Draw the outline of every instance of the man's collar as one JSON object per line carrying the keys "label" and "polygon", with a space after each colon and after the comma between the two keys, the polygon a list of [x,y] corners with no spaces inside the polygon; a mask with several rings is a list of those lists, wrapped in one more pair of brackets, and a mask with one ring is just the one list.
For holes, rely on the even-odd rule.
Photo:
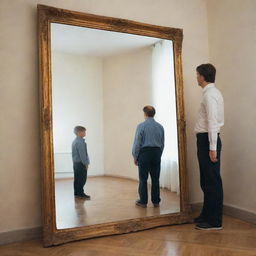
{"label": "man's collar", "polygon": [[203,93],[204,93],[210,88],[216,87],[215,86],[215,84],[214,83],[210,83],[206,85],[203,89]]}

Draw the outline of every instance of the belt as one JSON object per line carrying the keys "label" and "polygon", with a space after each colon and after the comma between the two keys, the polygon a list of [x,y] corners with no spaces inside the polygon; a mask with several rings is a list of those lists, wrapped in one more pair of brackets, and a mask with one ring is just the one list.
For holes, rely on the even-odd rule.
{"label": "belt", "polygon": [[[202,136],[206,136],[207,135],[208,137],[208,132],[203,132],[205,133],[197,133],[196,136],[198,137]],[[221,133],[218,133],[218,137],[220,134]]]}

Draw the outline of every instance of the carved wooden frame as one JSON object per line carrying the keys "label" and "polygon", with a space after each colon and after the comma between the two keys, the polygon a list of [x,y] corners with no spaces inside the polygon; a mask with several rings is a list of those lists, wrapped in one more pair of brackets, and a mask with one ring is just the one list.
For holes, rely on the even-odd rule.
{"label": "carved wooden frame", "polygon": [[[41,135],[41,157],[42,179],[42,200],[43,222],[43,240],[44,246],[48,246],[55,245],[71,241],[95,237],[132,232],[160,226],[185,223],[190,220],[190,206],[188,200],[188,183],[186,167],[186,148],[185,125],[183,93],[182,66],[181,54],[183,34],[181,29],[151,25],[133,21],[89,14],[61,9],[42,5],[38,5],[39,46],[39,62],[40,84],[40,113]],[[53,146],[52,115],[51,65],[51,23],[58,23],[111,31],[127,33],[159,38],[173,40],[175,74],[178,136],[179,154],[180,186],[180,212],[176,213],[157,216],[139,218],[75,228],[62,229],[58,230],[56,226],[55,205],[54,177]]]}

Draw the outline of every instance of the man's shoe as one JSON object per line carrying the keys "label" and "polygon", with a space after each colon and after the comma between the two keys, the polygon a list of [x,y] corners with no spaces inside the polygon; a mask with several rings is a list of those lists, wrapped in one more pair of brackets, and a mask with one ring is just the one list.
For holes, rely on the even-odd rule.
{"label": "man's shoe", "polygon": [[221,230],[224,228],[220,225],[215,226],[208,224],[210,223],[204,222],[202,223],[198,223],[195,228],[201,230]]}
{"label": "man's shoe", "polygon": [[159,203],[155,204],[153,204],[154,208],[158,208],[159,207]]}
{"label": "man's shoe", "polygon": [[83,199],[84,198],[83,195],[75,195],[75,198],[79,199]]}
{"label": "man's shoe", "polygon": [[199,216],[195,218],[194,221],[196,223],[201,223],[205,222],[205,219],[203,217]]}
{"label": "man's shoe", "polygon": [[90,200],[91,198],[89,195],[83,194],[83,198],[87,199],[85,200]]}
{"label": "man's shoe", "polygon": [[147,208],[147,204],[144,204],[139,201],[141,200],[137,200],[135,203],[136,205],[142,207],[143,208]]}
{"label": "man's shoe", "polygon": [[76,198],[85,199],[85,200],[89,200],[92,198],[88,195],[84,194],[80,195],[75,195]]}

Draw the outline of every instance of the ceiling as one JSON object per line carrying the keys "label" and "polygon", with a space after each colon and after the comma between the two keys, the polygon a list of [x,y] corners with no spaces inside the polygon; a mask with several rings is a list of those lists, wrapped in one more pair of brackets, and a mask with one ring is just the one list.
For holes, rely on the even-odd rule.
{"label": "ceiling", "polygon": [[75,54],[103,57],[109,56],[130,51],[136,49],[152,45],[162,39],[156,38],[136,35],[117,32],[107,31],[87,28],[68,25],[52,23],[51,30],[52,50],[57,51]]}

